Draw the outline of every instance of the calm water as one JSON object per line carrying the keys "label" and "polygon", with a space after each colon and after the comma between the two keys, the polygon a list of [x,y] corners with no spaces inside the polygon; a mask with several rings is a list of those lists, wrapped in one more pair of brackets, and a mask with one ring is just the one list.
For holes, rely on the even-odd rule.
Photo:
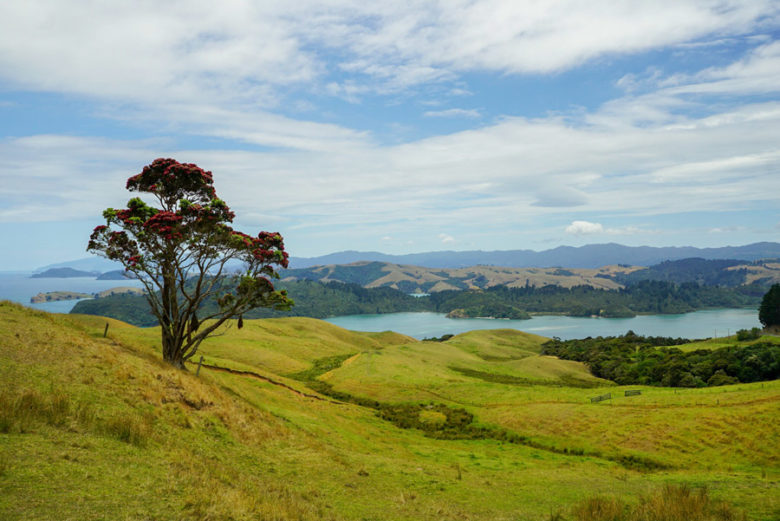
{"label": "calm water", "polygon": [[739,329],[759,328],[757,309],[717,309],[674,315],[643,315],[630,318],[587,318],[560,316],[535,316],[529,320],[455,319],[450,319],[439,313],[398,313],[379,315],[357,315],[328,318],[328,322],[350,330],[377,332],[391,330],[420,339],[427,337],[439,337],[445,334],[456,334],[472,330],[510,328],[549,337],[557,336],[563,339],[583,338],[590,336],[615,336],[625,334],[629,329],[641,335],[692,338],[705,338],[733,334]]}
{"label": "calm water", "polygon": [[[478,329],[512,328],[548,337],[556,336],[563,339],[621,335],[632,329],[636,334],[694,338],[702,338],[732,334],[737,330],[760,327],[755,309],[719,309],[676,315],[644,315],[631,318],[586,318],[559,316],[535,316],[529,320],[451,319],[440,313],[398,313],[379,315],[355,315],[330,318],[326,321],[344,328],[359,331],[396,331],[416,338],[437,337],[447,334],[455,334]],[[120,286],[140,286],[140,282],[132,280],[112,280],[100,281],[93,278],[30,278],[31,273],[0,273],[0,298],[18,302],[32,308],[59,313],[69,313],[77,300],[30,304],[30,298],[40,292],[59,291],[69,291],[93,293]]]}
{"label": "calm water", "polygon": [[89,277],[65,278],[30,278],[31,273],[0,273],[0,300],[9,300],[21,303],[29,307],[50,312],[63,313],[68,313],[78,301],[72,300],[31,304],[29,299],[40,292],[63,291],[81,292],[90,294],[117,287],[130,286],[140,287],[141,283],[136,280],[98,280]]}

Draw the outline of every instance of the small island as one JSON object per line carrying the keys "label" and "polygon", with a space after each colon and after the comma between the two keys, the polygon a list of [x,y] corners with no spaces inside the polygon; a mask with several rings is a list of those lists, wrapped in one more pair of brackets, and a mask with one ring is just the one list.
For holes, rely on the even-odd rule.
{"label": "small island", "polygon": [[448,318],[480,318],[525,320],[530,319],[531,315],[524,310],[508,305],[497,303],[493,303],[488,305],[481,305],[465,308],[454,309],[445,315]]}
{"label": "small island", "polygon": [[88,277],[94,278],[100,274],[96,272],[89,272],[66,267],[64,268],[52,268],[42,272],[31,275],[31,278],[65,278]]}
{"label": "small island", "polygon": [[30,303],[41,303],[58,301],[82,299],[89,298],[93,298],[93,294],[65,291],[52,291],[54,292],[39,293],[30,299]]}
{"label": "small island", "polygon": [[30,298],[30,303],[40,303],[69,300],[103,298],[112,296],[125,295],[143,295],[145,291],[141,288],[135,287],[116,287],[96,293],[87,293],[67,291],[62,291],[42,292]]}

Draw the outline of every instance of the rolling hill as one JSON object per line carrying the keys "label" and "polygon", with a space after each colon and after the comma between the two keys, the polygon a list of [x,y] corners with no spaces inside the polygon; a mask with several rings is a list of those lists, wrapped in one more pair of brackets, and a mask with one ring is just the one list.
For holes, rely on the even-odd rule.
{"label": "rolling hill", "polygon": [[[743,509],[751,520],[775,520],[779,512],[780,462],[778,458],[780,381],[690,390],[632,387],[643,394],[626,398],[621,387],[592,377],[581,364],[538,355],[543,338],[511,330],[471,332],[443,342],[421,342],[393,333],[355,333],[309,318],[246,320],[243,330],[232,328],[203,344],[204,366],[182,373],[160,361],[158,332],[94,316],[50,315],[2,301],[0,315],[0,517],[5,520],[189,519],[360,520],[468,519],[473,520],[574,520],[596,500],[644,506],[672,494],[676,505],[703,496],[698,508],[712,513],[695,519],[739,519]],[[613,400],[592,404],[589,397],[610,392]],[[707,486],[708,494],[685,492]]]}
{"label": "rolling hill", "polygon": [[288,269],[281,273],[284,281],[309,280],[324,282],[339,282],[357,284],[367,288],[388,287],[408,293],[434,293],[444,291],[486,289],[499,286],[513,288],[553,286],[568,288],[587,286],[597,289],[613,290],[643,281],[650,280],[677,283],[693,282],[701,285],[734,287],[751,284],[769,285],[780,282],[780,262],[773,260],[748,262],[740,260],[710,260],[699,258],[690,258],[673,261],[668,261],[648,267],[620,265],[603,266],[597,269],[530,268],[513,268],[481,265],[454,269],[436,268],[375,262],[357,262],[352,264],[319,266],[303,269]]}
{"label": "rolling hill", "polygon": [[440,269],[376,262],[358,262],[353,264],[320,266],[306,269],[287,269],[282,274],[283,280],[313,280],[321,282],[329,282],[333,281],[358,284],[366,288],[389,287],[408,293],[426,293],[452,290],[475,289],[484,289],[495,286],[517,287],[554,285],[567,288],[582,285],[603,289],[616,289],[623,286],[614,279],[619,275],[627,275],[642,268],[622,266],[607,266],[596,269],[576,269],[566,270],[559,268],[506,268],[482,265],[456,269]]}

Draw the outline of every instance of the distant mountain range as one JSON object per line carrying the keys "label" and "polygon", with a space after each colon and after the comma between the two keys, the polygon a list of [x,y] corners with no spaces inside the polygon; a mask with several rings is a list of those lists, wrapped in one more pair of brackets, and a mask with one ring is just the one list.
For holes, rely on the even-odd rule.
{"label": "distant mountain range", "polygon": [[[742,246],[713,248],[679,247],[652,247],[648,246],[632,247],[613,243],[588,245],[579,247],[564,246],[538,252],[530,250],[484,251],[444,251],[399,255],[392,255],[375,252],[345,251],[312,258],[294,257],[290,258],[290,267],[298,269],[324,265],[347,264],[364,261],[374,261],[431,268],[460,268],[482,265],[522,268],[536,267],[543,268],[552,267],[594,269],[604,266],[617,264],[639,266],[650,266],[667,261],[696,257],[709,260],[732,259],[751,261],[763,259],[780,258],[780,243],[770,242],[762,242]],[[120,264],[98,257],[93,257],[43,266],[36,271],[67,267],[80,270],[102,272],[121,269]]]}
{"label": "distant mountain range", "polygon": [[325,265],[346,264],[363,261],[373,261],[433,268],[459,268],[482,265],[522,268],[534,267],[545,268],[550,267],[595,269],[603,266],[619,264],[638,266],[651,266],[666,261],[690,258],[717,259],[736,259],[750,261],[780,257],[780,243],[762,242],[742,246],[713,248],[679,247],[632,247],[613,243],[588,245],[579,247],[564,246],[538,252],[530,250],[486,251],[445,251],[400,255],[391,255],[375,252],[345,251],[318,257],[306,258],[292,257],[290,268],[306,268]]}

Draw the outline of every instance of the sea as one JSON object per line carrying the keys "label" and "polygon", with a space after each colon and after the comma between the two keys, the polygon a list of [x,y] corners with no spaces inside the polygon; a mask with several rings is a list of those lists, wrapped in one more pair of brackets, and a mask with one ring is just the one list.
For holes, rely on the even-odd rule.
{"label": "sea", "polygon": [[67,300],[34,304],[30,302],[31,297],[39,293],[45,293],[55,291],[68,291],[92,294],[116,287],[142,287],[141,281],[135,280],[98,280],[93,277],[51,278],[32,278],[32,272],[0,272],[0,300],[8,300],[20,303],[31,308],[56,313],[68,313],[79,300]]}

